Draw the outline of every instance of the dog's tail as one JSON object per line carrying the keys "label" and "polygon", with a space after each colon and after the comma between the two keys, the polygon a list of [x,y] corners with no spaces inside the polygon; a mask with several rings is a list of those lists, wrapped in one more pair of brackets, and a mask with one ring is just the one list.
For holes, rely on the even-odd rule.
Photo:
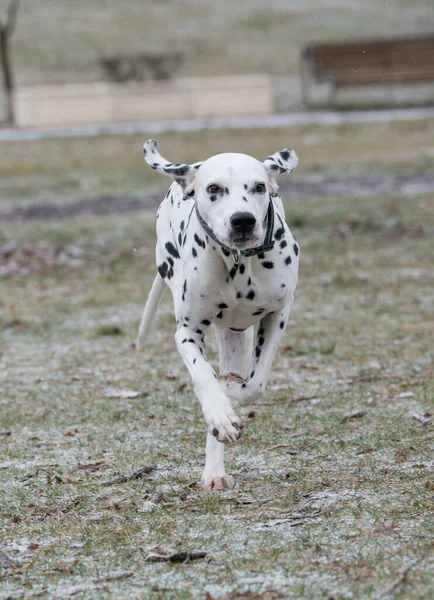
{"label": "dog's tail", "polygon": [[146,337],[149,332],[156,314],[165,289],[165,283],[158,272],[155,278],[146,303],[143,313],[136,342],[136,350],[140,350],[143,346]]}

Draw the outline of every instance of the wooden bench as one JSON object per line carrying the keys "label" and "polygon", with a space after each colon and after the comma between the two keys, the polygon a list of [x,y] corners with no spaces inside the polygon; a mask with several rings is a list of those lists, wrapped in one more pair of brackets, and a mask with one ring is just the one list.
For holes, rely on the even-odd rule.
{"label": "wooden bench", "polygon": [[303,99],[307,106],[322,104],[333,104],[336,97],[336,93],[345,88],[364,88],[378,86],[388,86],[424,84],[434,84],[434,36],[425,37],[372,40],[360,40],[337,43],[312,43],[303,48],[301,66]]}

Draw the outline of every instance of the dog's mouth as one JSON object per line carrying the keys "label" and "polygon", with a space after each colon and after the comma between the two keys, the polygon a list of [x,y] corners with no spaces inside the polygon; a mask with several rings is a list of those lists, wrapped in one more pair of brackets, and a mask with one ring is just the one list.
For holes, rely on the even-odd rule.
{"label": "dog's mouth", "polygon": [[243,235],[232,236],[230,240],[230,246],[234,247],[235,249],[240,250],[246,249],[254,247],[258,244],[258,239],[256,236],[243,234]]}

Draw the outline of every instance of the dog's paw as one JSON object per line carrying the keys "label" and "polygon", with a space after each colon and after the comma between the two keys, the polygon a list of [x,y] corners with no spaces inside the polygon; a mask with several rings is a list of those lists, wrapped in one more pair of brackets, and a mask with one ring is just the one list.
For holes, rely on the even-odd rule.
{"label": "dog's paw", "polygon": [[241,436],[244,427],[241,422],[241,421],[232,410],[225,411],[223,407],[215,410],[206,418],[209,432],[220,442],[224,443],[237,441]]}
{"label": "dog's paw", "polygon": [[231,476],[225,474],[221,476],[217,476],[210,478],[204,477],[203,486],[204,491],[219,491],[233,488],[234,484],[234,480],[232,476]]}
{"label": "dog's paw", "polygon": [[250,380],[245,380],[237,376],[235,377],[228,376],[225,380],[219,382],[225,393],[230,399],[238,404],[247,404],[256,400],[261,396],[264,391],[262,387],[256,383]]}
{"label": "dog's paw", "polygon": [[236,383],[240,384],[244,383],[245,379],[238,373],[234,372],[229,372],[219,376],[218,378],[221,383],[221,386],[223,383],[223,387],[230,383]]}

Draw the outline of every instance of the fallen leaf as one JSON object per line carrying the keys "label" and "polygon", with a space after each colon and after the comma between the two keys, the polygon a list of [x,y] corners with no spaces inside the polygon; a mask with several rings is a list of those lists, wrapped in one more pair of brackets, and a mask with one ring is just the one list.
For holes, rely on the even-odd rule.
{"label": "fallen leaf", "polygon": [[74,478],[70,476],[66,476],[65,479],[66,483],[71,484],[77,484],[84,480],[82,480],[77,478]]}
{"label": "fallen leaf", "polygon": [[8,437],[12,435],[12,431],[8,430],[6,431],[0,431],[0,437]]}
{"label": "fallen leaf", "polygon": [[345,413],[342,417],[342,421],[345,421],[356,418],[359,418],[365,415],[366,413],[367,412],[362,409],[355,409],[355,410]]}
{"label": "fallen leaf", "polygon": [[31,543],[28,547],[29,550],[34,551],[40,548],[40,544],[35,542],[36,543]]}
{"label": "fallen leaf", "polygon": [[130,506],[136,505],[133,501],[126,499],[119,499],[111,498],[104,496],[101,500],[101,508],[110,510],[113,509],[118,510],[122,510]]}
{"label": "fallen leaf", "polygon": [[79,463],[73,470],[73,471],[78,470],[82,470],[90,472],[94,472],[99,470],[103,468],[107,468],[108,466],[106,462],[104,461],[98,461],[98,462],[86,464],[81,464]]}
{"label": "fallen leaf", "polygon": [[423,425],[426,425],[432,421],[433,415],[429,413],[420,414],[416,413],[411,414],[412,418],[416,420]]}

